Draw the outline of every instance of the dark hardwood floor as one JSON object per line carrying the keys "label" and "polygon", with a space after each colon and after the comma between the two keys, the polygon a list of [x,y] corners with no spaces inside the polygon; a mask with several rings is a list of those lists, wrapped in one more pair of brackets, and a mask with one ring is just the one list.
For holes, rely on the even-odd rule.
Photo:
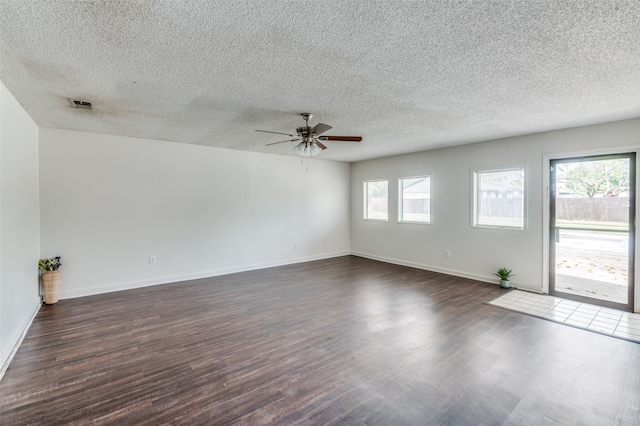
{"label": "dark hardwood floor", "polygon": [[640,425],[640,345],[508,311],[484,304],[506,291],[494,285],[348,256],[338,258],[69,300],[42,307],[0,385],[0,425],[45,424],[103,424],[136,425],[178,424],[425,425]]}

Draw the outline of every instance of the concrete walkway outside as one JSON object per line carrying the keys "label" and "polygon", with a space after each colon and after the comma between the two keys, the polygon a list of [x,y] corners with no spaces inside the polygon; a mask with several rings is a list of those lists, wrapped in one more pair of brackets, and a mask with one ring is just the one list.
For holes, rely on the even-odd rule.
{"label": "concrete walkway outside", "polygon": [[628,233],[561,230],[559,240],[556,244],[556,290],[564,292],[620,303],[626,304],[628,296]]}

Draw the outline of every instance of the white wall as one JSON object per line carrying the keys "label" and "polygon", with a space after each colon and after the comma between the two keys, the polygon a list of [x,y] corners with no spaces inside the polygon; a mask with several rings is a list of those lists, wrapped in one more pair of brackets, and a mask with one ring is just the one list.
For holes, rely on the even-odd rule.
{"label": "white wall", "polygon": [[[151,140],[42,128],[40,132],[41,250],[43,257],[61,256],[63,277],[60,298],[66,298],[187,279],[348,254],[350,250],[349,207],[350,193],[349,164],[311,159],[305,166],[299,158],[245,152]],[[148,256],[156,256],[157,264],[150,265]]]}
{"label": "white wall", "polygon": [[[545,280],[543,231],[547,226],[543,222],[546,171],[543,156],[557,157],[563,153],[606,152],[615,147],[627,147],[627,151],[636,150],[640,144],[640,119],[624,121],[511,138],[355,163],[351,167],[351,212],[352,252],[363,256],[496,283],[498,279],[492,275],[499,267],[506,266],[513,269],[516,275],[512,281],[517,286],[534,291],[542,291]],[[470,226],[471,202],[471,170],[500,168],[526,164],[528,180],[528,227],[526,231],[474,228]],[[432,183],[432,225],[397,224],[397,179],[401,177],[430,174]],[[363,221],[363,180],[389,178],[390,218],[388,223]],[[451,258],[445,258],[444,250],[451,250]]]}
{"label": "white wall", "polygon": [[38,127],[1,82],[0,84],[0,374],[12,351],[30,322],[40,305],[38,286],[39,232],[38,179]]}

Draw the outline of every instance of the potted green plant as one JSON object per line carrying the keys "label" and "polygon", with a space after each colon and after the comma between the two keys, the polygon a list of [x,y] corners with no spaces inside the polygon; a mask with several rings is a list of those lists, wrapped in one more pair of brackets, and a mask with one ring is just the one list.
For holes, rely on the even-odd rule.
{"label": "potted green plant", "polygon": [[61,280],[61,273],[59,270],[60,265],[61,267],[60,256],[52,258],[39,260],[39,269],[43,271],[41,277],[44,295],[44,300],[46,304],[52,304],[57,303]]}
{"label": "potted green plant", "polygon": [[505,268],[500,268],[494,275],[498,276],[500,279],[500,286],[503,288],[509,288],[511,287],[510,282],[510,277],[514,275],[513,273],[512,275],[512,270]]}

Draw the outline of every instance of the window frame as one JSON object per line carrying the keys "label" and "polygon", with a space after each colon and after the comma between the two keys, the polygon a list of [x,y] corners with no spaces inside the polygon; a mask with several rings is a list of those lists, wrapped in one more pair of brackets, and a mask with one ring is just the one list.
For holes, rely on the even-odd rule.
{"label": "window frame", "polygon": [[[430,225],[432,222],[432,213],[431,204],[432,200],[431,195],[431,174],[426,174],[422,175],[412,176],[398,177],[398,223],[405,224]],[[428,206],[429,212],[427,221],[417,220],[408,220],[404,219],[403,214],[404,197],[403,184],[403,180],[418,179],[421,178],[428,178],[429,195],[428,202]]]}
{"label": "window frame", "polygon": [[[520,231],[526,231],[528,227],[528,169],[527,165],[513,165],[515,166],[498,167],[500,168],[475,169],[471,170],[471,227],[483,229],[498,229]],[[478,191],[479,181],[479,176],[484,173],[508,172],[511,171],[521,171],[523,176],[522,193],[522,226],[499,225],[485,224],[479,223],[479,205],[480,195]]]}
{"label": "window frame", "polygon": [[[367,221],[382,222],[389,222],[389,179],[369,179],[363,181],[363,194],[364,198],[363,215],[363,220]],[[368,204],[369,198],[368,183],[374,183],[377,182],[387,182],[387,213],[385,219],[377,218],[372,218],[368,217]]]}

